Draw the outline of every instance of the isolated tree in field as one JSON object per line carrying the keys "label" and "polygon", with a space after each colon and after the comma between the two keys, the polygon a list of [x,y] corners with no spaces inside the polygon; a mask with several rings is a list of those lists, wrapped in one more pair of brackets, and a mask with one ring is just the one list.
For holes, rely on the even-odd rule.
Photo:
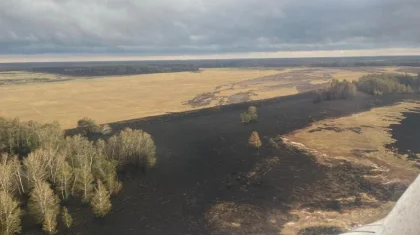
{"label": "isolated tree in field", "polygon": [[21,212],[18,201],[14,200],[12,196],[10,194],[3,191],[0,191],[0,233],[3,235],[12,235],[21,231]]}
{"label": "isolated tree in field", "polygon": [[59,211],[59,201],[48,183],[44,181],[40,181],[35,184],[33,189],[30,194],[28,205],[29,211],[33,216],[37,222],[43,224],[43,231],[49,234],[53,234],[56,232],[57,218]]}
{"label": "isolated tree in field", "polygon": [[257,132],[255,131],[254,130],[251,134],[251,135],[249,139],[249,144],[254,147],[256,148],[260,148],[262,144],[259,136]]}
{"label": "isolated tree in field", "polygon": [[62,221],[64,225],[68,228],[70,228],[72,226],[73,220],[72,216],[69,213],[67,208],[63,206],[61,214],[62,218]]}
{"label": "isolated tree in field", "polygon": [[93,119],[87,117],[83,117],[85,118],[79,120],[77,123],[77,127],[81,132],[84,136],[89,135],[96,133],[100,133],[101,131],[101,127],[98,125],[96,123]]}
{"label": "isolated tree in field", "polygon": [[241,115],[240,115],[242,123],[248,123],[252,121],[257,121],[258,116],[257,112],[257,108],[254,106],[250,106],[249,105],[248,110],[249,111],[241,113]]}
{"label": "isolated tree in field", "polygon": [[94,213],[97,217],[103,217],[107,214],[108,214],[111,209],[112,206],[110,200],[110,194],[103,185],[101,181],[99,179],[98,181],[91,201],[91,205]]}

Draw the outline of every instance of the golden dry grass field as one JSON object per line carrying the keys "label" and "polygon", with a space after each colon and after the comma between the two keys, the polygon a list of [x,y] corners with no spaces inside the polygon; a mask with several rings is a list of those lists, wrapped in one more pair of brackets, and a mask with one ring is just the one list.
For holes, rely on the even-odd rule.
{"label": "golden dry grass field", "polygon": [[[213,106],[289,95],[313,89],[322,86],[333,78],[354,80],[365,74],[373,72],[396,71],[396,66],[387,68],[309,68],[263,69],[204,69],[199,72],[187,72],[105,77],[95,78],[77,78],[65,77],[69,81],[51,82],[30,82],[23,84],[8,84],[0,86],[0,116],[11,117],[18,117],[24,120],[34,120],[42,122],[49,122],[58,120],[65,129],[75,127],[77,120],[85,116],[89,116],[101,123],[105,123],[175,112],[179,112]],[[50,81],[64,78],[56,75],[24,72],[2,72],[0,76],[0,80],[11,79],[21,80],[37,78],[45,78]]]}

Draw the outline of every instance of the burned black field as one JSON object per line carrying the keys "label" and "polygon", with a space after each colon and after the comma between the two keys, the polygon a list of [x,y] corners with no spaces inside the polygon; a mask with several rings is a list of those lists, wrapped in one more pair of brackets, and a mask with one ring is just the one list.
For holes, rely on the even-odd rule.
{"label": "burned black field", "polygon": [[[185,113],[174,114],[110,124],[115,132],[127,127],[145,130],[153,136],[157,147],[157,166],[144,173],[134,169],[127,169],[119,175],[124,185],[121,193],[114,197],[112,213],[99,220],[89,213],[89,207],[71,211],[75,216],[74,227],[69,230],[60,230],[62,234],[86,235],[113,234],[125,235],[132,234],[281,234],[284,223],[297,220],[289,212],[294,205],[317,209],[339,212],[343,209],[362,206],[356,203],[342,204],[333,199],[366,192],[383,201],[397,200],[405,189],[404,185],[396,184],[382,185],[366,181],[361,175],[370,173],[368,168],[354,165],[344,161],[329,167],[317,163],[315,159],[300,151],[284,144],[276,137],[307,126],[314,121],[330,118],[345,116],[379,106],[390,105],[402,100],[408,96],[389,96],[379,97],[360,95],[351,100],[343,100],[313,104],[311,94],[301,94],[292,96],[251,103],[258,106],[259,122],[245,125],[240,122],[239,114],[248,108],[250,103],[240,104]],[[263,144],[259,151],[248,146],[249,135],[254,130],[259,132]],[[39,229],[35,226],[30,226],[23,234],[38,234]],[[299,234],[310,234],[311,228],[299,231]],[[238,222],[238,216],[243,218]]]}

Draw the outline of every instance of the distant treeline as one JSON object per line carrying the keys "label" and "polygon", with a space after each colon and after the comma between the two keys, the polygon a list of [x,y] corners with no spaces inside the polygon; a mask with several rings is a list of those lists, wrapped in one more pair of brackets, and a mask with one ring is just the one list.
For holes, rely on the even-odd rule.
{"label": "distant treeline", "polygon": [[200,70],[199,68],[194,66],[187,65],[173,66],[169,67],[165,66],[155,66],[133,65],[119,65],[117,66],[105,66],[65,67],[38,67],[30,69],[30,71],[35,72],[50,73],[63,75],[74,76],[100,76],[123,75],[146,74],[159,73],[163,73],[180,72],[189,71],[191,72]]}
{"label": "distant treeline", "polygon": [[[420,67],[420,56],[390,56],[388,57],[355,57],[333,58],[281,58],[259,59],[231,59],[209,60],[193,60],[171,61],[139,61],[109,62],[59,62],[49,63],[45,62],[41,63],[18,63],[0,64],[0,71],[28,71],[49,73],[73,76],[98,76],[123,75],[180,72],[189,71],[193,72],[197,71],[201,68],[269,68],[292,67],[359,67],[382,66],[397,66]],[[411,68],[416,71],[409,71],[415,73],[420,72],[417,68]]]}

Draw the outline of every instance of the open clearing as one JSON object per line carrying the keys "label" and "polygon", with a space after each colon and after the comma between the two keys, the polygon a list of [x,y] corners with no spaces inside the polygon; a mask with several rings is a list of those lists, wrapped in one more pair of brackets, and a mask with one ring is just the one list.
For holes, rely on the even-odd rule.
{"label": "open clearing", "polygon": [[[144,75],[117,76],[94,78],[89,77],[83,78],[66,77],[63,82],[59,76],[50,74],[32,74],[25,72],[5,72],[0,74],[0,81],[15,78],[15,83],[26,80],[27,84],[0,85],[0,116],[13,117],[18,117],[24,120],[34,120],[42,122],[51,122],[57,119],[65,129],[75,127],[77,121],[86,115],[101,123],[105,123],[138,118],[174,112],[179,112],[202,108],[290,95],[318,88],[322,86],[333,78],[355,80],[366,73],[390,71],[404,71],[398,67],[369,67],[367,68],[288,68],[275,70],[271,69],[206,69],[196,72],[165,73]],[[24,78],[42,79],[38,83]]]}

